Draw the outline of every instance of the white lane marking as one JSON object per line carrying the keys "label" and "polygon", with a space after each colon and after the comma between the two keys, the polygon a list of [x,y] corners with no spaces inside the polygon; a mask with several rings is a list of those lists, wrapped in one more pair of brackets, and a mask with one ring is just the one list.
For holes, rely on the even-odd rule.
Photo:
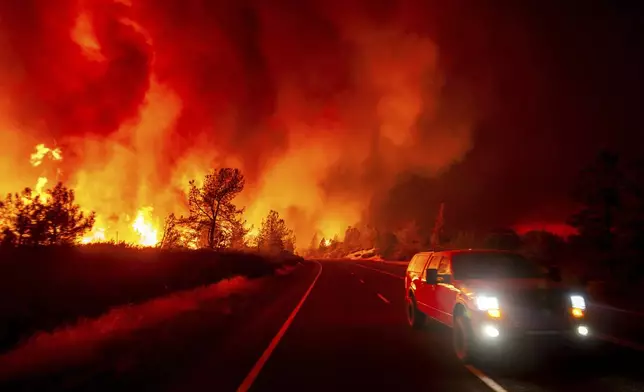
{"label": "white lane marking", "polygon": [[364,283],[366,282],[362,279],[359,279],[361,283],[365,284]]}
{"label": "white lane marking", "polygon": [[384,302],[388,304],[390,303],[390,301],[382,295],[379,293],[377,293],[377,296]]}
{"label": "white lane marking", "polygon": [[394,274],[389,272],[374,268],[369,267],[359,264],[356,263],[355,265],[360,267],[363,268],[371,270],[384,274],[397,278],[402,280],[404,277]]}
{"label": "white lane marking", "polygon": [[468,370],[478,378],[484,383],[491,389],[496,392],[508,392],[506,389],[493,380],[480,370],[471,365],[465,365],[466,369]]}
{"label": "white lane marking", "polygon": [[274,337],[267,348],[237,389],[237,392],[244,392],[248,391],[273,352],[288,329],[290,325],[302,306],[312,290],[321,274],[323,268],[321,263],[315,261],[319,266],[319,270],[315,278],[308,289],[280,329]]}
{"label": "white lane marking", "polygon": [[644,351],[644,345],[618,338],[609,335],[601,334],[595,334],[594,336],[601,340],[638,351]]}

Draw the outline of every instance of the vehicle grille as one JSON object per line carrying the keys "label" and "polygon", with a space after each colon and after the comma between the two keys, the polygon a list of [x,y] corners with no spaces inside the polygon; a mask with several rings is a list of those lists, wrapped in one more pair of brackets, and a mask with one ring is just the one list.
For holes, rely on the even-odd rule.
{"label": "vehicle grille", "polygon": [[561,291],[549,289],[533,289],[513,292],[505,298],[508,306],[508,312],[516,327],[518,327],[528,330],[553,330],[565,328],[566,323],[567,301],[565,293]]}
{"label": "vehicle grille", "polygon": [[554,311],[561,310],[565,310],[567,306],[565,294],[561,290],[545,289],[533,289],[529,290],[524,290],[513,292],[507,298],[513,306],[538,310],[550,310]]}

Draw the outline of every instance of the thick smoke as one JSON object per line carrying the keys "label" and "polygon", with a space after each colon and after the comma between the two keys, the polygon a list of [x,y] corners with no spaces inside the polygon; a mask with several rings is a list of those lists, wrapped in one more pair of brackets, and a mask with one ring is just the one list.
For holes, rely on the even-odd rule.
{"label": "thick smoke", "polygon": [[[18,152],[2,159],[18,163],[37,142],[60,145],[65,155],[62,176],[77,187],[82,204],[114,219],[123,213],[131,214],[143,205],[152,205],[160,215],[176,208],[176,189],[214,165],[240,165],[248,177],[248,188],[243,197],[250,221],[258,223],[271,207],[285,213],[295,227],[301,243],[307,242],[316,229],[329,236],[360,220],[374,191],[385,191],[399,172],[411,170],[433,175],[448,167],[469,149],[473,114],[465,96],[447,96],[440,50],[428,30],[417,23],[428,10],[391,2],[375,8],[370,0],[345,6],[345,2],[233,1],[69,0],[54,3],[34,0],[2,4],[3,99],[10,96],[11,107],[3,107],[4,115],[20,125],[2,128],[2,140],[19,146]],[[18,181],[3,181],[3,191]],[[31,168],[19,176],[34,174]]]}
{"label": "thick smoke", "polygon": [[462,88],[470,94],[477,110],[476,122],[472,131],[472,148],[463,159],[435,178],[403,172],[389,192],[379,195],[372,208],[374,219],[384,226],[392,226],[414,218],[424,227],[432,227],[440,202],[446,202],[446,225],[458,229],[485,229],[497,226],[516,226],[523,228],[561,227],[575,206],[571,205],[570,192],[581,169],[587,165],[602,148],[618,151],[625,159],[640,157],[643,138],[641,108],[644,103],[644,78],[641,70],[644,63],[644,33],[640,9],[626,2],[571,2],[541,1],[490,6],[492,2],[450,2],[454,7],[440,9],[436,38],[445,60],[442,66],[452,84],[455,78]]}
{"label": "thick smoke", "polygon": [[[0,191],[5,192],[33,184],[38,176],[63,178],[78,190],[79,202],[103,216],[101,224],[115,225],[144,206],[152,206],[156,217],[183,209],[181,193],[189,179],[201,177],[208,168],[226,165],[240,166],[249,178],[242,199],[250,223],[258,224],[271,207],[283,213],[296,229],[299,244],[306,244],[317,229],[327,236],[343,232],[347,225],[363,220],[393,226],[409,219],[431,221],[440,200],[451,202],[454,219],[475,224],[513,224],[540,204],[534,190],[544,188],[545,174],[556,172],[556,158],[540,168],[544,148],[558,143],[555,137],[586,109],[578,100],[575,115],[555,107],[553,97],[566,96],[561,87],[562,73],[553,71],[559,60],[556,50],[544,50],[559,37],[555,31],[540,39],[534,31],[546,31],[535,10],[496,11],[477,2],[362,1],[61,0],[19,0],[0,2],[0,142],[5,147],[0,164],[16,169],[3,174]],[[65,159],[58,166],[29,167],[28,157],[37,143],[60,146]],[[559,200],[573,169],[553,180]],[[548,203],[555,202],[554,193],[544,192]],[[572,145],[560,145],[559,156]],[[498,202],[511,193],[511,201]]]}

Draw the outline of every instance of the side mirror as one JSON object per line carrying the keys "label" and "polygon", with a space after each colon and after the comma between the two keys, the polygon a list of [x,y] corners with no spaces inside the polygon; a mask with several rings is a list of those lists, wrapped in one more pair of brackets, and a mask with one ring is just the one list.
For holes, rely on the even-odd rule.
{"label": "side mirror", "polygon": [[430,268],[426,270],[426,283],[434,285],[437,284],[437,278],[438,274],[437,273],[437,269],[434,269]]}
{"label": "side mirror", "polygon": [[562,280],[561,273],[560,269],[558,267],[552,266],[548,268],[548,277],[552,280],[556,282],[560,282]]}

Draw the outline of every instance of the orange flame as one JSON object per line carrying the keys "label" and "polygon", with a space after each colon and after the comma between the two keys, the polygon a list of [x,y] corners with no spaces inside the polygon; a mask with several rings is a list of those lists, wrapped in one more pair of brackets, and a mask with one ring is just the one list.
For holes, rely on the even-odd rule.
{"label": "orange flame", "polygon": [[37,144],[35,152],[31,154],[30,161],[32,166],[37,167],[41,165],[44,158],[48,157],[54,161],[58,161],[62,160],[62,153],[60,148],[49,148],[42,144]]}
{"label": "orange flame", "polygon": [[[0,65],[0,144],[17,147],[0,155],[1,167],[20,166],[0,180],[0,192],[16,191],[28,184],[43,196],[45,188],[60,180],[76,191],[76,200],[83,209],[96,212],[96,224],[83,243],[115,240],[148,246],[156,246],[164,234],[159,224],[168,213],[186,214],[185,193],[190,179],[200,180],[212,167],[235,166],[248,174],[246,188],[235,202],[246,209],[244,219],[255,228],[246,237],[252,241],[269,210],[276,210],[294,230],[300,247],[308,245],[315,233],[330,240],[361,220],[377,185],[360,183],[373,159],[384,169],[377,177],[387,186],[402,169],[424,167],[433,175],[460,156],[469,148],[468,122],[460,112],[446,117],[460,119],[458,124],[448,123],[438,115],[440,90],[444,82],[437,68],[438,50],[429,38],[392,24],[383,28],[333,17],[337,35],[351,53],[345,60],[322,55],[292,66],[291,62],[304,57],[272,49],[298,47],[283,43],[294,35],[288,30],[300,25],[275,8],[259,5],[254,9],[261,31],[252,43],[265,64],[257,65],[265,71],[271,102],[256,115],[244,112],[264,90],[263,81],[241,86],[256,67],[245,67],[249,54],[233,46],[246,39],[228,39],[228,26],[209,26],[207,31],[182,22],[178,31],[168,23],[167,7],[144,8],[157,3],[128,0],[76,0],[76,9],[42,28],[45,32],[58,27],[51,46],[42,45],[48,52],[61,46],[61,64],[55,66],[43,97],[25,98],[25,107],[14,107],[14,93],[3,88],[15,79],[17,91],[30,76],[20,72],[47,71],[40,63],[30,68],[17,58],[15,70]],[[435,130],[431,154],[417,146],[418,120]],[[340,74],[333,82],[340,86],[337,94],[325,82],[326,64],[331,72],[336,60]],[[186,6],[185,12],[201,24],[201,7]],[[196,63],[214,83],[190,76]],[[354,172],[333,177],[338,166]],[[51,116],[39,123],[42,105]],[[61,147],[47,147],[54,134]],[[276,136],[266,122],[278,122]],[[326,175],[339,191],[323,183]],[[60,122],[50,113],[64,113]],[[239,139],[238,128],[250,139]],[[0,39],[0,56],[7,53]],[[120,106],[119,100],[133,99]]]}
{"label": "orange flame", "polygon": [[140,237],[138,243],[143,246],[156,246],[159,241],[158,234],[158,230],[150,221],[153,209],[152,207],[144,207],[139,210],[135,219],[131,227],[138,233]]}

